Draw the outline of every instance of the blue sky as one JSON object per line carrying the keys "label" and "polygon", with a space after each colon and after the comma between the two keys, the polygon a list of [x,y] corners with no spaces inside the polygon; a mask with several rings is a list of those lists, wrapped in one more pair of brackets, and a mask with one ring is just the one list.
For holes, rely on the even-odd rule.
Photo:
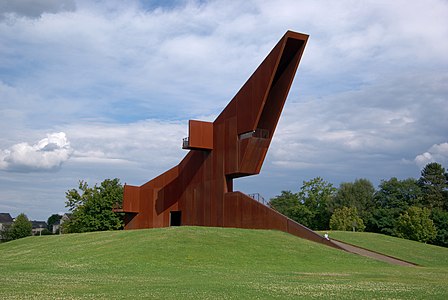
{"label": "blue sky", "polygon": [[181,147],[181,139],[187,135],[188,119],[214,120],[287,29],[309,34],[310,38],[267,157],[260,175],[236,180],[235,188],[248,193],[258,192],[269,199],[284,190],[297,191],[304,180],[320,176],[336,185],[359,178],[368,178],[377,186],[381,179],[418,177],[422,166],[434,160],[448,167],[448,38],[448,2],[444,0],[412,1],[160,1],[0,0],[0,212],[9,212],[14,216],[24,211],[31,219],[46,219],[53,213],[64,212],[65,192],[82,179],[93,185],[105,179],[119,177],[123,183],[140,185],[178,163],[186,153]]}

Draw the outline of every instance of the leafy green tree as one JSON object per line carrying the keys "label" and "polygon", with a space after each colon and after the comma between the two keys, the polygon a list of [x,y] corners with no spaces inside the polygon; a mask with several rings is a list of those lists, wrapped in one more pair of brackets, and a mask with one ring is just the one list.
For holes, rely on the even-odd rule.
{"label": "leafy green tree", "polygon": [[423,194],[417,180],[410,178],[401,181],[394,177],[388,180],[382,180],[377,191],[374,196],[374,207],[371,211],[371,216],[366,223],[366,231],[378,232],[388,234],[392,234],[394,231],[395,222],[401,214],[411,206],[416,206],[421,205]]}
{"label": "leafy green tree", "polygon": [[402,211],[401,209],[393,208],[375,208],[367,222],[366,231],[380,233],[390,235],[394,235],[394,229],[396,221]]}
{"label": "leafy green tree", "polygon": [[310,223],[314,216],[314,214],[303,204],[299,202],[298,194],[290,191],[282,191],[281,194],[271,199],[269,203],[269,206],[274,209],[286,216],[299,223],[305,226],[310,226]]}
{"label": "leafy green tree", "polygon": [[434,224],[436,227],[437,233],[436,237],[433,242],[436,245],[447,247],[448,247],[448,212],[441,209],[433,209],[431,213],[431,219],[433,220]]}
{"label": "leafy green tree", "polygon": [[330,219],[330,229],[334,230],[351,231],[349,230],[358,231],[364,231],[365,227],[363,220],[359,217],[358,212],[356,207],[346,207],[344,206],[340,208],[336,208],[333,214]]}
{"label": "leafy green tree", "polygon": [[347,182],[341,183],[334,197],[330,203],[330,211],[333,212],[336,208],[349,207],[355,207],[363,220],[368,220],[371,215],[371,211],[374,207],[374,199],[375,189],[373,185],[369,180],[365,179],[357,179],[353,182]]}
{"label": "leafy green tree", "polygon": [[425,206],[432,208],[441,208],[448,209],[448,194],[447,190],[448,186],[448,176],[441,164],[435,163],[430,163],[425,166],[421,173],[421,176],[418,182],[423,191],[424,195],[423,199]]}
{"label": "leafy green tree", "polygon": [[283,214],[289,217],[291,217],[289,213],[290,213],[291,209],[299,204],[299,202],[297,194],[293,193],[290,191],[282,191],[281,194],[273,198],[269,201],[269,206],[274,209]]}
{"label": "leafy green tree", "polygon": [[116,204],[122,205],[123,188],[118,179],[105,179],[99,186],[89,187],[87,183],[83,181],[79,182],[78,189],[72,189],[66,192],[66,205],[72,213],[71,219],[63,224],[63,228],[64,232],[85,232],[94,231],[115,230],[123,228],[123,223],[122,216],[112,211],[113,206]]}
{"label": "leafy green tree", "polygon": [[48,218],[47,223],[47,228],[51,233],[53,229],[53,225],[59,221],[62,217],[61,215],[57,214],[53,214]]}
{"label": "leafy green tree", "polygon": [[31,236],[32,232],[32,225],[25,214],[21,212],[15,219],[11,227],[9,232],[10,236],[10,238],[14,240],[29,236]]}
{"label": "leafy green tree", "polygon": [[299,202],[305,206],[313,215],[310,221],[309,228],[316,230],[328,229],[331,214],[329,210],[329,203],[334,196],[336,191],[332,184],[324,180],[320,177],[316,177],[308,181],[304,181],[302,186],[298,194]]}
{"label": "leafy green tree", "polygon": [[436,228],[433,222],[430,218],[430,210],[426,208],[422,208],[414,206],[407,209],[403,214],[401,214],[397,221],[395,231],[397,236],[400,237],[417,241],[422,242],[428,242],[433,240],[436,236]]}
{"label": "leafy green tree", "polygon": [[289,209],[288,212],[287,216],[293,220],[307,227],[312,227],[314,222],[315,214],[307,207],[303,204],[297,204],[297,205]]}
{"label": "leafy green tree", "polygon": [[379,186],[379,190],[375,193],[375,202],[377,207],[386,208],[397,208],[402,210],[406,210],[410,206],[415,206],[420,204],[422,200],[423,195],[420,187],[418,183],[414,178],[410,178],[403,180],[399,180],[393,176],[390,180],[382,180]]}
{"label": "leafy green tree", "polygon": [[336,190],[332,185],[319,177],[317,177],[308,181],[304,181],[303,185],[298,193],[293,193],[290,191],[282,191],[280,195],[275,197],[270,200],[269,205],[281,213],[294,220],[304,225],[313,229],[328,229],[329,220],[331,215],[328,208],[328,204]]}

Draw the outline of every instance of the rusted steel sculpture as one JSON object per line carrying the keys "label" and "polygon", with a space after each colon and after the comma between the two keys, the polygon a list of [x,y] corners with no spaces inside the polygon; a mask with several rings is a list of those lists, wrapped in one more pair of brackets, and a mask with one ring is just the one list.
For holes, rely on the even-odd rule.
{"label": "rusted steel sculpture", "polygon": [[316,233],[242,193],[233,190],[233,179],[259,173],[267,152],[296,71],[309,35],[288,31],[277,44],[214,122],[189,121],[189,137],[183,140],[183,148],[190,150],[183,160],[176,166],[141,186],[125,185],[122,212],[125,212],[125,229],[153,228],[180,225],[190,225],[281,230],[303,238],[326,244],[333,247],[340,248]]}

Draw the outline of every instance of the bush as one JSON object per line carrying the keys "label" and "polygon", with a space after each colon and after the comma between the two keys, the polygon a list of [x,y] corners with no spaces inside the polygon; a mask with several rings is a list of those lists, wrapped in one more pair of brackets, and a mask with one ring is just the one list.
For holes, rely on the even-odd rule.
{"label": "bush", "polygon": [[330,219],[330,229],[334,230],[351,231],[351,230],[356,231],[364,231],[365,227],[363,221],[359,216],[356,207],[344,207],[339,208],[335,209],[333,214]]}
{"label": "bush", "polygon": [[41,233],[41,235],[52,235],[52,232],[46,228],[44,228]]}
{"label": "bush", "polygon": [[32,225],[25,214],[21,213],[16,218],[10,229],[10,238],[14,240],[33,235],[32,234]]}
{"label": "bush", "polygon": [[412,206],[405,211],[398,219],[395,229],[395,234],[400,237],[417,241],[422,242],[429,242],[435,239],[437,234],[435,226],[433,220],[430,219],[430,210],[426,208],[422,208],[414,206]]}

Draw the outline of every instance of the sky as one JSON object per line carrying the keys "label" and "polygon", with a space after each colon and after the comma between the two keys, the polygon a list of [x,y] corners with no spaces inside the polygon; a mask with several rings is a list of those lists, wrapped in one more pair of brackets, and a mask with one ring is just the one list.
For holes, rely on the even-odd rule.
{"label": "sky", "polygon": [[65,191],[77,187],[79,179],[93,185],[109,178],[119,178],[123,184],[140,185],[179,163],[187,151],[181,149],[182,138],[187,136],[189,119],[213,121],[287,30],[310,34],[309,40],[260,175],[235,180],[234,189],[249,193],[260,193],[266,200],[286,190],[298,192],[303,182],[318,176],[335,185],[367,177],[374,185],[391,178],[418,178],[425,164],[435,161],[448,168],[448,0],[305,1],[291,0],[267,1],[174,1],[0,0],[0,212],[9,212],[14,217],[23,212],[32,220],[46,220],[51,214],[65,212]]}

